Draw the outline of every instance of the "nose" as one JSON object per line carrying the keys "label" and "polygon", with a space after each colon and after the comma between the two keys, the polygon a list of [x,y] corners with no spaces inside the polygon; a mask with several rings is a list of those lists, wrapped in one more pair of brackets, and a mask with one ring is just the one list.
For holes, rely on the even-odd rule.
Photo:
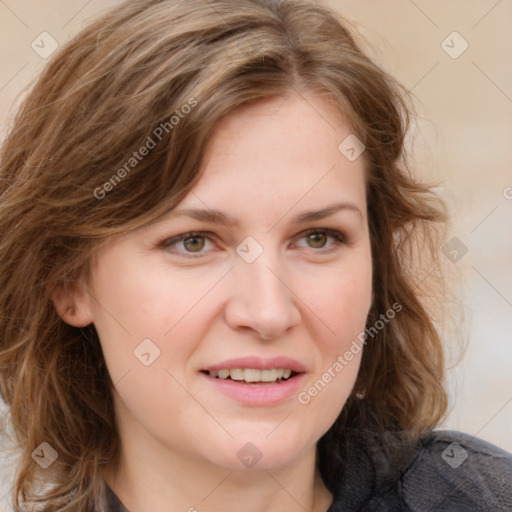
{"label": "nose", "polygon": [[301,318],[298,306],[299,299],[295,294],[291,273],[275,258],[269,256],[270,250],[265,250],[256,261],[249,264],[242,260],[238,261],[230,275],[231,283],[230,297],[226,305],[226,321],[233,330],[254,332],[260,338],[266,340],[277,339],[283,336],[299,323]]}

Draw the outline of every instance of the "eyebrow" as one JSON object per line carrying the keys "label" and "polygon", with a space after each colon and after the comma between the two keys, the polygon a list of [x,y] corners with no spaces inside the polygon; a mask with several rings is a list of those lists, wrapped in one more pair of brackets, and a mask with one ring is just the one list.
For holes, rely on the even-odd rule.
{"label": "eyebrow", "polygon": [[[187,216],[197,220],[220,225],[230,228],[234,228],[240,226],[240,220],[218,210],[206,209],[187,208],[183,209],[177,209],[170,212],[170,217],[181,216]],[[333,204],[319,210],[309,210],[301,213],[293,217],[291,221],[293,225],[297,225],[325,218],[330,216],[340,211],[351,211],[358,214],[364,221],[363,213],[355,204],[347,202]]]}

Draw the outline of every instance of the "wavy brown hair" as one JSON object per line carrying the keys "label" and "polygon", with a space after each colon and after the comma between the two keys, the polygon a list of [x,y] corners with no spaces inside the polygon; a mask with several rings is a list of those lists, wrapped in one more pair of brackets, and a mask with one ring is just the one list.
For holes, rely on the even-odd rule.
{"label": "wavy brown hair", "polygon": [[[140,0],[123,2],[89,25],[53,56],[19,109],[1,151],[0,208],[0,390],[10,409],[10,424],[19,455],[13,498],[16,512],[37,504],[45,511],[94,511],[103,467],[116,466],[120,450],[113,404],[112,385],[94,326],[75,328],[61,321],[50,298],[57,286],[72,289],[98,247],[113,238],[151,222],[179,203],[200,178],[204,153],[219,120],[242,105],[293,91],[314,91],[334,102],[349,120],[353,132],[364,142],[368,213],[373,260],[374,300],[368,320],[369,327],[397,301],[403,309],[383,327],[364,351],[355,388],[335,423],[318,444],[320,468],[327,487],[333,491],[357,432],[405,431],[416,437],[438,425],[446,411],[443,352],[438,333],[422,299],[416,256],[419,252],[436,268],[439,227],[445,219],[444,207],[431,188],[419,182],[405,164],[404,145],[410,109],[406,91],[365,55],[340,16],[321,4],[305,1],[223,0]],[[197,104],[170,129],[163,130],[158,145],[119,179],[119,170],[160,125],[184,109],[193,99]],[[58,459],[45,471],[30,456],[41,442],[48,442],[58,453]]]}

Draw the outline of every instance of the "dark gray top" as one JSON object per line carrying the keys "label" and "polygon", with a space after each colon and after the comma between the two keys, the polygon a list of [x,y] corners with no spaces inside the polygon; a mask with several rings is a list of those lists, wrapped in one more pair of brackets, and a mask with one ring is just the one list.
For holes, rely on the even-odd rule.
{"label": "dark gray top", "polygon": [[[414,447],[404,448],[392,464],[383,450],[365,449],[360,452],[334,494],[334,500],[327,512],[491,512],[512,512],[512,454],[480,439],[459,432],[449,431],[436,431],[424,437]],[[105,485],[100,512],[129,512],[111,490]]]}

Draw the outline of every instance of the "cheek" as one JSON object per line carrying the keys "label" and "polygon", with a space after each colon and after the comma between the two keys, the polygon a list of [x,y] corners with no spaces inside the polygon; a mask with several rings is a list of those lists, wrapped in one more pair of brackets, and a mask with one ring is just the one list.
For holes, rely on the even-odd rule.
{"label": "cheek", "polygon": [[362,350],[359,346],[352,347],[352,338],[342,339],[338,338],[336,346],[323,346],[323,363],[318,372],[311,376],[297,396],[298,406],[302,412],[305,426],[312,417],[315,424],[314,431],[319,439],[334,423],[345,405],[347,400],[351,393],[357,378],[361,360]]}
{"label": "cheek", "polygon": [[[163,352],[170,345],[176,345],[178,349],[183,338],[183,330],[193,333],[200,330],[201,322],[197,321],[204,297],[208,294],[218,278],[213,272],[199,279],[176,272],[172,273],[158,264],[148,268],[144,265],[131,265],[127,262],[114,266],[111,261],[105,259],[96,276],[94,290],[94,323],[102,340],[106,343],[116,343],[126,339],[125,346],[130,346],[132,351],[143,339],[150,338]],[[196,323],[190,320],[196,317]]]}
{"label": "cheek", "polygon": [[364,330],[372,299],[372,287],[371,256],[364,254],[350,265],[345,265],[322,280],[321,286],[309,287],[311,291],[308,295],[311,309],[318,313],[312,316],[314,324],[315,339],[321,362],[302,389],[297,401],[319,420],[319,427],[326,430],[335,420],[344,405],[352,390],[358,374],[363,348],[358,337]]}
{"label": "cheek", "polygon": [[108,371],[122,401],[141,422],[146,418],[152,418],[158,424],[161,418],[173,413],[169,404],[179,404],[184,408],[190,398],[181,387],[188,385],[193,354],[207,336],[214,304],[208,294],[213,285],[210,281],[216,277],[210,275],[208,279],[194,281],[192,286],[190,280],[180,279],[174,274],[165,280],[165,272],[156,277],[154,272],[142,276],[131,274],[130,279],[119,279],[115,285],[111,282],[100,289],[102,304],[97,307],[95,323],[102,347]]}
{"label": "cheek", "polygon": [[372,295],[372,283],[371,266],[362,262],[357,267],[349,270],[344,269],[326,276],[319,285],[314,286],[308,285],[309,292],[304,301],[315,314],[312,318],[316,323],[316,335],[330,348],[340,350],[364,329],[371,305]]}

